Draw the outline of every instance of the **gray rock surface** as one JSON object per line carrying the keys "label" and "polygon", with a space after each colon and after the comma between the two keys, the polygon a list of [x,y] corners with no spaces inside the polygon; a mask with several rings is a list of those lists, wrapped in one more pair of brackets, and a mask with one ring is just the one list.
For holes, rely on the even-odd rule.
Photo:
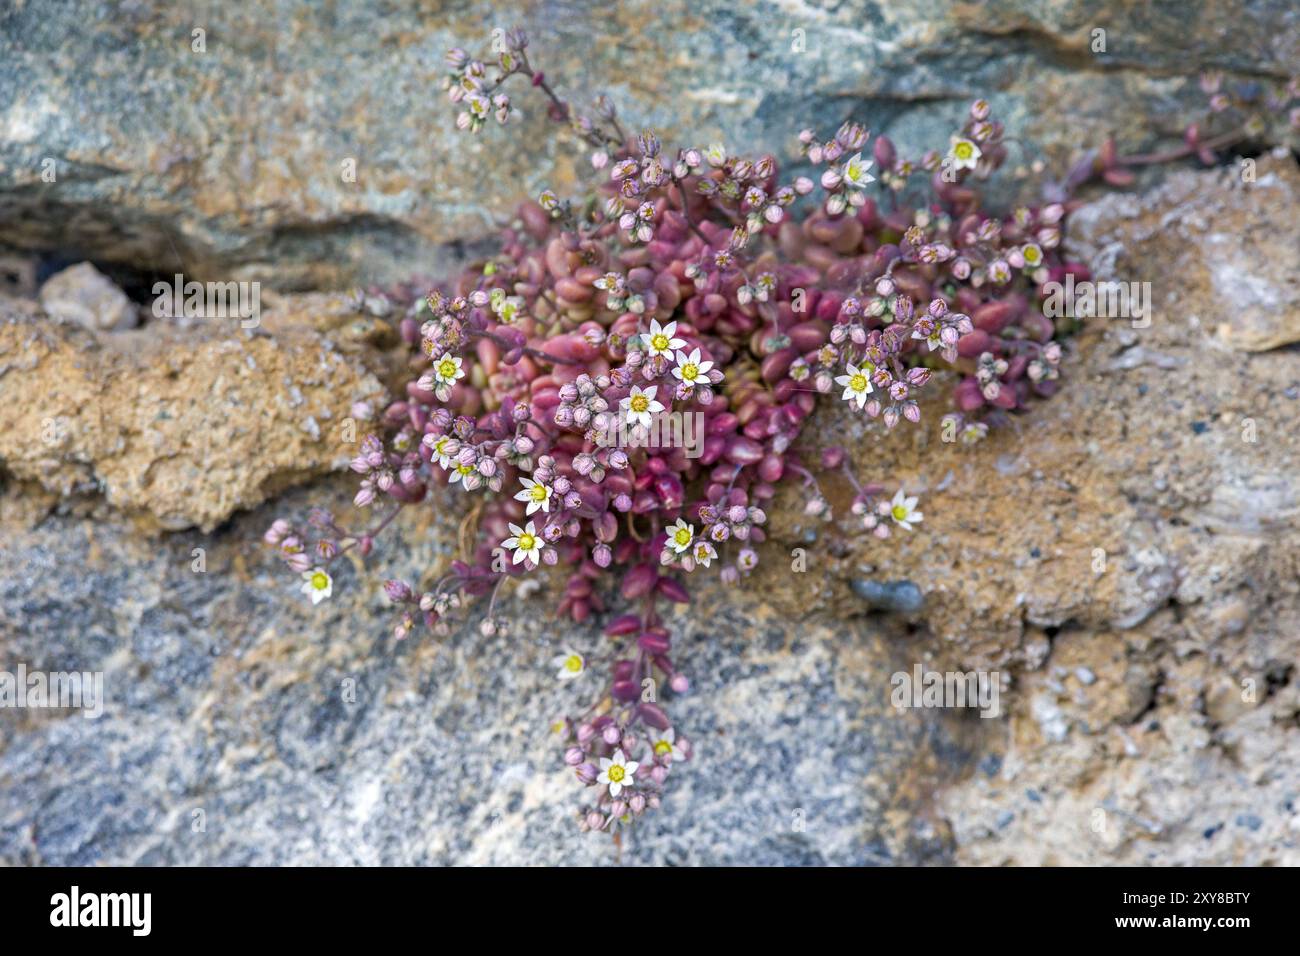
{"label": "gray rock surface", "polygon": [[[1191,71],[1217,67],[1233,77],[1286,79],[1300,59],[1300,8],[1287,0],[1105,0],[1090,4],[1028,0],[948,0],[733,3],[637,0],[615,4],[534,0],[509,7],[480,0],[453,6],[344,0],[323,6],[311,0],[253,0],[237,4],[28,0],[0,11],[0,214],[8,243],[126,265],[140,272],[215,280],[259,280],[288,289],[328,288],[436,270],[452,243],[484,234],[518,197],[570,185],[586,155],[571,139],[543,134],[543,109],[523,95],[527,120],[514,131],[458,136],[440,87],[443,50],[457,44],[486,52],[491,29],[521,24],[531,31],[535,63],[581,107],[603,89],[620,101],[629,128],[653,124],[668,136],[740,144],[789,156],[802,125],[831,129],[851,117],[892,136],[912,155],[945,142],[971,99],[985,95],[1016,136],[1033,145],[1020,164],[1045,156],[1062,172],[1071,157],[1113,131],[1128,148],[1141,149],[1204,104]],[[1092,52],[1097,29],[1105,30],[1105,52]],[[355,160],[355,182],[343,172]]]}
{"label": "gray rock surface", "polygon": [[[382,574],[412,574],[435,557],[432,539],[408,524],[363,576],[346,569],[336,580],[334,598],[314,609],[280,567],[249,551],[269,513],[247,515],[217,535],[182,534],[151,542],[112,524],[60,517],[7,537],[0,564],[0,670],[103,671],[107,704],[97,720],[74,711],[0,710],[0,864],[559,864],[563,863],[858,864],[941,862],[952,853],[946,827],[930,822],[926,781],[957,772],[970,758],[969,728],[935,712],[895,713],[889,705],[889,674],[903,665],[906,650],[863,628],[778,618],[763,603],[737,605],[716,588],[678,620],[693,691],[668,705],[678,727],[696,742],[697,759],[677,769],[664,809],[624,833],[620,850],[607,834],[580,834],[575,821],[582,790],[564,766],[551,722],[596,691],[597,673],[568,685],[556,681],[549,660],[559,646],[573,646],[598,661],[610,642],[595,629],[553,626],[546,595],[511,600],[506,615],[522,623],[514,636],[485,638],[472,623],[441,643],[425,637],[395,644],[379,584]],[[205,572],[195,573],[193,548],[204,548]],[[284,507],[305,506],[302,494]]]}

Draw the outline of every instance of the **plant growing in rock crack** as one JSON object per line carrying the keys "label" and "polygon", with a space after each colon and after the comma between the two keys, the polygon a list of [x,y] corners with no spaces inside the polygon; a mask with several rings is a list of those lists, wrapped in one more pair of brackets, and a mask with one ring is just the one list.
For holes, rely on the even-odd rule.
{"label": "plant growing in rock crack", "polygon": [[[983,210],[978,186],[1008,158],[1002,126],[980,100],[943,150],[913,160],[899,156],[889,140],[850,122],[826,140],[807,129],[798,137],[815,175],[783,181],[773,157],[741,155],[721,145],[668,149],[652,131],[629,137],[609,100],[599,96],[590,117],[577,113],[530,63],[525,35],[511,30],[495,65],[451,50],[447,88],[464,131],[510,122],[514,110],[505,86],[518,77],[546,96],[550,116],[588,143],[599,183],[587,196],[565,200],[550,192],[520,206],[495,255],[418,302],[400,324],[419,373],[380,417],[386,437],[367,435],[351,467],[362,477],[355,505],[388,509],[368,531],[348,532],[323,510],[313,510],[305,530],[278,519],[267,533],[315,603],[331,594],[330,563],[352,548],[365,555],[401,508],[421,504],[440,485],[466,497],[478,539],[436,579],[419,586],[389,580],[384,589],[401,614],[394,637],[404,639],[420,624],[445,634],[448,616],[473,598],[490,594],[483,630],[507,627],[493,612],[501,588],[547,565],[570,569],[557,611],[579,622],[604,611],[608,580],[626,607],[604,629],[620,646],[591,705],[563,722],[563,758],[592,796],[579,818],[582,829],[611,830],[658,806],[671,770],[693,753],[652,688],[687,691],[663,605],[688,603],[690,575],[715,572],[732,584],[759,563],[768,503],[782,480],[800,483],[808,516],[832,518],[816,473],[834,470],[855,488],[851,517],[880,547],[924,521],[917,498],[884,476],[857,476],[841,446],[811,452],[800,440],[820,395],[843,401],[887,430],[921,422],[920,396],[940,381],[954,382],[946,426],[967,443],[1059,386],[1064,334],[1039,309],[1044,283],[1087,271],[1062,259],[1059,248],[1072,190],[1095,174],[1122,184],[1129,164],[1110,147],[1080,163],[1047,203],[996,215]],[[559,679],[579,679],[589,668],[582,655],[565,649],[554,661]],[[698,443],[660,439],[668,416],[698,424]],[[1185,152],[1204,152],[1214,144],[1192,137]]]}

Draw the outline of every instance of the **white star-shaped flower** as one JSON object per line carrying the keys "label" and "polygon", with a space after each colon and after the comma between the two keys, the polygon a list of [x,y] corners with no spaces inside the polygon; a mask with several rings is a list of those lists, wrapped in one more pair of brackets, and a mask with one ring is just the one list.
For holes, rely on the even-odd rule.
{"label": "white star-shaped flower", "polygon": [[680,554],[690,549],[694,539],[694,527],[685,523],[683,519],[679,518],[674,525],[667,527],[668,536],[667,543],[676,553]]}
{"label": "white star-shaped flower", "polygon": [[600,758],[600,771],[597,782],[608,785],[610,796],[616,798],[625,787],[631,787],[634,782],[634,774],[639,766],[638,762],[628,760],[621,748],[615,750],[613,758]]}
{"label": "white star-shaped flower", "polygon": [[315,605],[331,596],[332,592],[332,580],[329,574],[322,569],[316,568],[309,571],[303,572],[301,576],[304,582],[301,589],[302,593],[310,595],[312,604]]}
{"label": "white star-shaped flower", "polygon": [[870,375],[872,370],[869,364],[860,369],[856,367],[851,363],[847,363],[847,374],[836,377],[835,384],[845,387],[841,397],[847,401],[856,402],[859,408],[864,407],[867,395],[873,391]]}
{"label": "white star-shaped flower", "polygon": [[529,521],[523,529],[514,524],[509,524],[509,529],[513,536],[502,541],[502,548],[515,551],[511,564],[520,564],[526,561],[530,561],[535,565],[540,564],[541,549],[543,545],[542,540],[535,528],[534,522]]}
{"label": "white star-shaped flower", "polygon": [[637,386],[633,386],[629,395],[620,402],[620,406],[626,413],[626,419],[629,425],[643,424],[647,428],[651,427],[653,414],[663,411],[666,406],[654,399],[658,386],[651,386],[644,390]]}
{"label": "white star-shaped flower", "polygon": [[713,367],[714,363],[710,361],[701,361],[701,350],[695,347],[689,355],[680,350],[675,353],[676,365],[672,370],[673,376],[689,385],[693,385],[702,380],[707,381],[707,374]]}
{"label": "white star-shaped flower", "polygon": [[514,496],[515,500],[527,502],[526,515],[531,515],[540,510],[545,513],[549,513],[549,503],[553,493],[553,488],[526,477],[521,477],[521,482],[525,488]]}
{"label": "white star-shaped flower", "polygon": [[907,530],[913,530],[912,522],[920,522],[923,518],[923,514],[915,509],[919,499],[915,496],[906,497],[904,491],[901,487],[894,496],[891,502],[890,515],[897,524]]}
{"label": "white star-shaped flower", "polygon": [[860,152],[849,159],[843,168],[842,177],[845,184],[855,189],[863,189],[870,183],[875,181],[875,177],[870,174],[869,170],[873,164],[873,160],[864,160]]}
{"label": "white star-shaped flower", "polygon": [[465,374],[462,364],[462,359],[458,356],[445,356],[434,363],[433,370],[435,379],[439,384],[452,385]]}
{"label": "white star-shaped flower", "polygon": [[677,325],[675,321],[661,327],[658,321],[652,319],[650,332],[640,334],[647,349],[652,356],[667,354],[671,357],[674,350],[684,348],[687,344],[685,340],[674,337]]}
{"label": "white star-shaped flower", "polygon": [[685,754],[675,741],[675,731],[670,727],[662,731],[651,730],[649,743],[652,753],[656,759],[676,761],[683,761],[687,759]]}
{"label": "white star-shaped flower", "polygon": [[566,681],[575,679],[583,674],[585,670],[585,661],[581,654],[567,650],[552,659],[552,663],[557,669],[557,679]]}
{"label": "white star-shaped flower", "polygon": [[981,150],[972,140],[953,136],[948,156],[954,169],[959,170],[964,168],[975,169],[982,154]]}

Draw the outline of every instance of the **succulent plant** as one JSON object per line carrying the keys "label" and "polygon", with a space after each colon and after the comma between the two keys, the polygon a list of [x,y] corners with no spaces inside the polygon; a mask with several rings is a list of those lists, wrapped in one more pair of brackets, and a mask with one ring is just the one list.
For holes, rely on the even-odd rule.
{"label": "succulent plant", "polygon": [[[441,633],[456,610],[546,566],[568,569],[557,612],[578,621],[617,610],[604,629],[621,646],[591,707],[564,721],[562,756],[592,797],[577,817],[583,830],[614,830],[659,805],[670,770],[692,756],[691,741],[672,723],[658,689],[688,691],[664,605],[689,603],[689,576],[714,572],[733,584],[757,567],[766,533],[767,507],[782,482],[798,482],[807,515],[832,520],[816,474],[830,470],[844,475],[856,491],[848,518],[877,539],[918,530],[920,502],[888,475],[856,476],[842,448],[803,441],[820,396],[842,401],[886,430],[922,424],[920,397],[940,384],[950,388],[953,410],[940,423],[950,441],[979,442],[992,427],[1058,389],[1074,323],[1052,321],[1040,308],[1049,282],[1088,280],[1087,269],[1062,257],[1060,240],[1075,188],[1095,176],[1120,185],[1150,156],[1126,161],[1108,144],[1046,190],[1050,200],[996,215],[983,207],[980,185],[1008,159],[1004,130],[986,101],[976,101],[944,150],[905,159],[888,139],[850,122],[826,140],[807,129],[798,136],[808,174],[784,180],[774,157],[740,155],[721,145],[667,148],[652,131],[627,135],[611,102],[599,96],[591,116],[580,115],[530,64],[525,35],[510,30],[493,66],[453,49],[446,86],[462,131],[511,122],[513,107],[504,85],[519,77],[546,96],[550,115],[589,146],[597,183],[587,195],[563,199],[550,191],[518,207],[494,254],[419,301],[401,322],[402,338],[417,353],[415,377],[379,417],[384,433],[365,437],[351,467],[362,477],[355,505],[388,510],[366,532],[345,532],[328,513],[314,511],[304,532],[282,518],[266,533],[315,603],[332,593],[328,564],[353,548],[366,555],[399,509],[457,493],[477,499],[474,553],[431,583],[386,582],[400,640],[424,626]],[[566,649],[555,660],[560,680],[579,679],[590,669],[582,656]],[[1216,145],[1193,134],[1178,154],[1203,153]],[[482,628],[503,628],[490,598]],[[606,606],[616,582],[619,609]]]}

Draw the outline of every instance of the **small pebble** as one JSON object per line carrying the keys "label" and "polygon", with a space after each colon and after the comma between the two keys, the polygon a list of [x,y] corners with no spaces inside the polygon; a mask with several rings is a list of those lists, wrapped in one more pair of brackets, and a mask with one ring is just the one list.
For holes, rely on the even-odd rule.
{"label": "small pebble", "polygon": [[882,582],[866,579],[858,578],[851,581],[851,589],[874,609],[898,613],[914,613],[920,611],[924,603],[924,595],[916,584],[907,580],[888,582]]}

